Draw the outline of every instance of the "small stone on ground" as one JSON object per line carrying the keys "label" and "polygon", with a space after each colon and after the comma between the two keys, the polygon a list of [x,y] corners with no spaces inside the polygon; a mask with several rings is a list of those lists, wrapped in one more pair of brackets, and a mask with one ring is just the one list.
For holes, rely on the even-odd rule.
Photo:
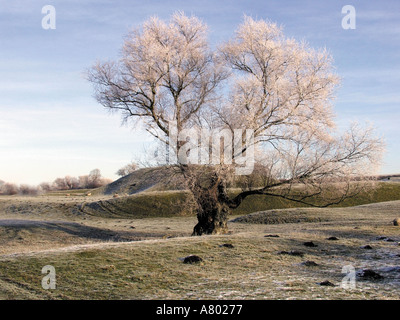
{"label": "small stone on ground", "polygon": [[226,243],[219,246],[219,247],[234,248],[234,246],[232,244]]}
{"label": "small stone on ground", "polygon": [[204,260],[200,257],[195,255],[192,255],[185,257],[183,261],[183,263],[188,264],[198,263],[203,261]]}
{"label": "small stone on ground", "polygon": [[293,250],[291,251],[282,251],[278,252],[278,254],[282,254],[286,255],[297,256],[303,257],[304,255],[304,253],[299,251]]}
{"label": "small stone on ground", "polygon": [[308,260],[308,261],[303,262],[300,264],[308,267],[320,266],[316,262]]}
{"label": "small stone on ground", "polygon": [[366,245],[361,247],[363,249],[365,249],[369,250],[373,249],[370,245]]}
{"label": "small stone on ground", "polygon": [[329,281],[325,280],[327,281],[320,282],[319,285],[324,286],[329,286],[334,287],[335,285]]}
{"label": "small stone on ground", "polygon": [[384,278],[383,276],[374,271],[370,269],[366,269],[359,271],[357,274],[359,277],[365,280],[380,280]]}
{"label": "small stone on ground", "polygon": [[302,243],[305,245],[303,246],[310,247],[317,247],[316,243],[315,245],[311,240],[310,242],[306,242]]}

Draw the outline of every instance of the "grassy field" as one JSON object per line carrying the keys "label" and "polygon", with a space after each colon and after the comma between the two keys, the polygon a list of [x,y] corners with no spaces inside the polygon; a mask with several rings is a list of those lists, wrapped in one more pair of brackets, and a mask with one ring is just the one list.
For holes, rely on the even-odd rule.
{"label": "grassy field", "polygon": [[[227,236],[181,237],[124,243],[104,243],[67,247],[57,250],[40,251],[18,255],[3,255],[0,261],[0,297],[8,299],[207,299],[399,299],[400,271],[385,272],[386,268],[397,266],[399,261],[399,229],[390,225],[389,221],[393,216],[392,212],[400,208],[400,202],[355,209],[323,209],[319,214],[328,214],[334,217],[330,223],[287,224],[271,225],[230,224],[233,233]],[[351,264],[358,270],[365,268],[373,269],[386,277],[380,281],[370,281],[358,280],[356,289],[346,291],[339,286],[344,276],[341,271],[344,266]],[[55,266],[57,277],[57,290],[45,290],[41,288],[41,268],[46,265]],[[181,258],[194,253],[204,259],[200,264],[183,264]],[[182,232],[189,231],[193,221],[181,218]],[[278,252],[296,250],[304,253],[303,257],[283,255]],[[383,235],[393,238],[397,242],[389,242],[376,240]],[[326,280],[332,282],[336,287],[325,287],[318,284]],[[302,244],[306,241],[312,241],[319,247],[309,248]],[[312,267],[301,265],[309,259],[319,265]],[[340,239],[336,241],[325,240],[332,235]],[[373,246],[372,250],[361,249],[366,244]],[[278,234],[280,238],[264,237],[269,234]],[[233,244],[233,248],[221,247],[225,243]]]}
{"label": "grassy field", "polygon": [[[242,218],[236,211],[229,224],[230,234],[222,236],[189,237],[197,218],[179,211],[185,200],[182,192],[149,193],[122,198],[84,196],[85,192],[67,195],[59,193],[38,197],[0,197],[0,299],[400,299],[400,227],[393,226],[392,220],[400,216],[400,201],[383,202],[350,207],[350,202],[341,208],[283,208],[285,204],[273,205],[265,199],[254,200],[243,207],[246,212],[261,211]],[[342,268],[349,265],[358,272],[370,268],[384,277],[380,280],[367,279],[357,276],[356,289],[345,289],[340,286],[343,278]],[[388,197],[399,198],[399,184],[385,183],[369,198],[359,198],[357,204],[374,201],[384,201]],[[41,270],[47,264],[55,267],[57,285],[55,290],[44,290],[41,285]],[[204,260],[197,264],[183,264],[183,258],[194,253]],[[103,208],[85,207],[101,200]],[[145,216],[146,202],[153,205]],[[321,286],[322,281],[328,281],[335,286]],[[309,247],[303,244],[311,241],[317,246]],[[297,251],[303,255],[281,254]],[[132,202],[137,206],[131,212]],[[118,203],[110,206],[106,201]],[[125,208],[118,213],[118,206]],[[326,239],[336,237],[336,241]],[[372,249],[364,249],[367,244]],[[169,208],[175,204],[174,210]]]}

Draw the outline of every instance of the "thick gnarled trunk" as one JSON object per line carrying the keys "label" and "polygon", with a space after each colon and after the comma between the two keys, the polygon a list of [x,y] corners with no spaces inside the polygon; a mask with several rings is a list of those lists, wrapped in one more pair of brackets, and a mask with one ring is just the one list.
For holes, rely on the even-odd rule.
{"label": "thick gnarled trunk", "polygon": [[230,208],[227,201],[228,198],[226,192],[226,181],[219,173],[212,170],[200,170],[196,167],[192,166],[181,166],[181,169],[188,182],[188,186],[194,198],[196,205],[198,222],[194,228],[192,235],[215,234],[224,234],[228,233],[227,223],[230,212]]}
{"label": "thick gnarled trunk", "polygon": [[224,203],[219,201],[217,196],[207,193],[196,199],[196,201],[198,206],[197,210],[198,210],[197,216],[198,222],[194,228],[192,235],[215,234],[224,234],[228,233],[228,229],[227,225],[228,217],[230,210],[228,206]]}

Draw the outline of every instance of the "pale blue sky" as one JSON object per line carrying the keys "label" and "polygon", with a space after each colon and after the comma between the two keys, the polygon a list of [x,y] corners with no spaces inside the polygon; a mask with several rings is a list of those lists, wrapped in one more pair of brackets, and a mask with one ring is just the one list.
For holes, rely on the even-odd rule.
{"label": "pale blue sky", "polygon": [[[149,140],[144,134],[127,127],[121,127],[119,115],[109,115],[92,97],[92,89],[83,76],[84,71],[98,59],[116,58],[122,43],[122,38],[131,27],[139,25],[149,17],[155,15],[167,19],[175,11],[179,10],[201,17],[210,27],[210,39],[214,43],[227,39],[242,20],[244,14],[257,18],[269,19],[282,25],[287,35],[306,40],[314,47],[326,47],[333,55],[338,74],[343,78],[341,86],[337,91],[335,109],[339,126],[344,126],[354,120],[372,122],[386,139],[387,147],[382,173],[400,173],[400,0],[346,0],[324,1],[318,0],[292,1],[274,0],[242,1],[211,0],[200,1],[166,0],[162,1],[60,0],[0,0],[0,179],[11,182],[37,184],[43,181],[51,181],[60,176],[71,175],[76,176],[87,174],[91,169],[99,168],[104,176],[115,179],[115,171],[133,159],[141,152]],[[45,30],[41,27],[42,7],[49,4],[56,8],[56,30]],[[355,30],[344,30],[341,23],[343,16],[342,7],[348,4],[355,6],[357,22]]]}

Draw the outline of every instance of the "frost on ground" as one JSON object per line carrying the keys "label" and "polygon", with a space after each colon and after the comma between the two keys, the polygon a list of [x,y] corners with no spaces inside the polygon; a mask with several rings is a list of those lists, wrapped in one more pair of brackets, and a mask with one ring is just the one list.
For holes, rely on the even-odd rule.
{"label": "frost on ground", "polygon": [[[396,227],[391,223],[400,211],[400,201],[348,208],[302,209],[275,210],[271,212],[275,224],[240,222],[229,222],[229,228],[232,233],[228,235],[195,237],[190,236],[196,217],[136,219],[108,218],[92,216],[45,215],[38,212],[25,215],[0,212],[0,239],[1,243],[0,262],[0,297],[6,299],[88,299],[328,299],[400,299],[400,227]],[[51,292],[42,290],[40,282],[40,268],[50,263],[56,268],[58,289]],[[349,269],[354,271],[355,287],[343,288],[342,281],[349,278]],[[181,257],[196,255],[203,259],[200,263],[184,264]],[[362,277],[361,271],[371,270],[384,278]],[[270,213],[266,211],[259,215],[268,222]],[[303,255],[279,254],[297,251]],[[282,221],[276,220],[280,212],[284,212]],[[297,214],[306,219],[297,219]],[[314,246],[304,245],[312,242]]]}

